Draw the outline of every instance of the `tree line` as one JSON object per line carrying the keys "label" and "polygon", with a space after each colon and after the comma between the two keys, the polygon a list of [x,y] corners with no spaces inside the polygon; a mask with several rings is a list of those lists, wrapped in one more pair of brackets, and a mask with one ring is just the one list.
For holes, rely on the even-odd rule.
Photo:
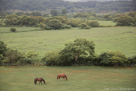
{"label": "tree line", "polygon": [[56,9],[58,11],[64,9],[66,9],[68,13],[79,12],[89,12],[94,11],[98,13],[104,11],[117,11],[121,12],[136,11],[136,10],[135,6],[136,2],[135,0],[129,1],[124,0],[118,1],[110,1],[100,2],[95,1],[79,2],[70,2],[62,0],[1,0],[0,3],[0,12],[8,10],[13,10],[30,11],[42,11],[49,12],[49,10]]}
{"label": "tree line", "polygon": [[64,49],[63,49],[59,51],[54,51],[46,53],[44,57],[39,61],[37,57],[38,55],[38,53],[32,51],[25,54],[23,54],[16,50],[11,49],[6,47],[6,44],[2,41],[0,41],[0,65],[29,65],[33,65],[37,63],[40,64],[50,66],[63,66],[80,65],[87,65],[104,66],[136,66],[136,56],[127,58],[123,53],[117,51],[115,52],[105,52],[99,55],[98,56],[95,52],[95,45],[93,41],[89,41],[85,39],[81,38],[77,38],[72,42],[66,43]]}
{"label": "tree line", "polygon": [[[102,27],[97,20],[106,20],[113,21],[117,23],[116,26],[136,26],[136,12],[132,11],[130,12],[122,13],[109,15],[109,14],[101,16],[94,14],[96,13],[91,12],[87,12],[77,13],[73,16],[75,18],[69,18],[64,15],[54,16],[54,15],[51,17],[36,16],[32,15],[22,15],[20,16],[15,14],[7,15],[6,15],[4,19],[1,19],[0,24],[0,26],[31,26],[42,27],[40,28],[46,30],[50,30],[54,29],[52,30],[63,29],[69,29],[73,27],[78,27],[82,29],[90,29],[92,27]],[[94,19],[96,20],[91,20]]]}

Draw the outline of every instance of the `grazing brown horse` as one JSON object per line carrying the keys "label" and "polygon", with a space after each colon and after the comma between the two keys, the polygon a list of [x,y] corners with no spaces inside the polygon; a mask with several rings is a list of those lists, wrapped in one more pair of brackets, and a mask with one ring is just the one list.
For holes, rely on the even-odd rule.
{"label": "grazing brown horse", "polygon": [[36,78],[35,77],[34,82],[36,85],[38,80],[40,82],[39,85],[41,82],[41,85],[43,80],[44,84],[46,84],[44,79],[42,78]]}
{"label": "grazing brown horse", "polygon": [[66,77],[66,81],[68,79],[66,75],[64,74],[58,74],[57,76],[57,80],[61,78],[65,79]]}

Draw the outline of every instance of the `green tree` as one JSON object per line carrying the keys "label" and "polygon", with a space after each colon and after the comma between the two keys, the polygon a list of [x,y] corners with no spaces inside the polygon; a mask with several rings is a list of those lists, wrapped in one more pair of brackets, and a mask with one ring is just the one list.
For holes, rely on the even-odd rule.
{"label": "green tree", "polygon": [[75,42],[72,42],[65,44],[65,48],[60,52],[61,58],[61,60],[62,58],[64,62],[70,62],[68,63],[72,62],[73,63],[77,61],[81,58],[86,57],[87,58],[88,57],[92,57],[90,56],[94,55],[95,51],[94,53],[95,45],[93,42],[94,41],[89,41],[85,39],[81,38],[78,38],[73,41]]}
{"label": "green tree", "polygon": [[6,44],[2,41],[0,41],[0,55],[6,56],[5,55],[5,54],[8,49],[6,46]]}
{"label": "green tree", "polygon": [[65,23],[72,26],[73,27],[79,27],[79,24],[83,22],[82,21],[77,19],[67,19],[69,20]]}
{"label": "green tree", "polygon": [[51,13],[52,18],[53,16],[57,16],[58,14],[57,10],[52,10],[50,11]]}
{"label": "green tree", "polygon": [[54,19],[52,20],[51,20],[46,24],[52,29],[61,29],[63,25],[62,22],[58,21],[60,20]]}
{"label": "green tree", "polygon": [[62,9],[61,14],[66,15],[67,13],[66,9]]}
{"label": "green tree", "polygon": [[5,43],[2,41],[0,41],[0,65],[2,63],[5,58],[6,52],[7,50],[8,52],[8,48],[7,48]]}
{"label": "green tree", "polygon": [[121,15],[117,18],[116,23],[117,21],[117,26],[128,26],[132,25],[133,21],[131,17],[126,15]]}
{"label": "green tree", "polygon": [[5,22],[6,25],[19,25],[20,21],[20,17],[15,14],[11,14],[13,15],[6,15]]}

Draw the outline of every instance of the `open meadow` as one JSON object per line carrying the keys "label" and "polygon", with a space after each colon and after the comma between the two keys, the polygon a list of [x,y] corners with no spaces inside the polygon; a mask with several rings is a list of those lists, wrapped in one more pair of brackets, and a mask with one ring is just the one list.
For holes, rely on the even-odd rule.
{"label": "open meadow", "polygon": [[[33,67],[27,66],[23,66],[21,67],[0,67],[0,91],[136,91],[136,86],[135,88],[136,80],[136,68],[132,68],[110,67],[104,67],[84,66],[77,66],[63,67],[59,67],[37,66],[31,66]],[[46,81],[46,85],[39,85],[39,82],[36,86],[34,83],[34,78],[36,78],[37,77],[42,77]],[[59,74],[60,73],[65,73],[69,79],[66,81],[62,79],[61,79],[57,81],[57,74]]]}
{"label": "open meadow", "polygon": [[10,27],[1,27],[0,30],[0,40],[4,41],[5,44],[7,44],[7,47],[12,49],[16,49],[23,53],[26,53],[30,51],[34,51],[38,53],[39,53],[39,58],[42,58],[45,54],[46,53],[52,51],[59,51],[65,47],[64,43],[72,42],[77,38],[84,38],[88,40],[93,41],[95,44],[95,53],[99,55],[100,54],[107,51],[119,51],[123,53],[128,57],[134,56],[136,53],[136,27],[106,27],[92,28],[87,30],[83,29],[76,28],[61,30],[40,30],[40,28],[36,27],[25,27],[27,28],[19,27],[15,27],[17,30],[17,32],[10,32]]}

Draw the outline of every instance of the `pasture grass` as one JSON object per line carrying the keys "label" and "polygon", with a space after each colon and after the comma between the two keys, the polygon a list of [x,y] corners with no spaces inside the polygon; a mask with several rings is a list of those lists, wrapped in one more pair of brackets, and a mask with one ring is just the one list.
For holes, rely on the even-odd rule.
{"label": "pasture grass", "polygon": [[[44,31],[37,27],[27,27],[26,26],[25,31],[23,27],[14,27],[18,29],[17,30],[15,33],[11,32],[9,32],[10,27],[4,27],[0,28],[0,40],[4,41],[8,48],[15,49],[16,49],[23,53],[26,53],[30,51],[34,51],[38,53],[39,53],[39,58],[43,57],[45,54],[46,53],[52,51],[59,51],[64,48],[66,43],[71,42],[72,42],[77,38],[84,38],[95,43],[95,51],[98,55],[102,53],[102,52],[111,51],[119,51],[123,53],[128,57],[133,56],[136,54],[136,27],[110,27],[96,28],[92,28],[88,30],[87,30],[76,28],[61,30],[46,30]],[[22,31],[20,32],[18,32],[18,31]]]}
{"label": "pasture grass", "polygon": [[[1,72],[0,81],[0,91],[107,91],[107,89],[111,89],[108,91],[115,91],[115,89],[119,90],[124,88],[125,89],[135,89],[131,91],[135,91],[136,89],[135,85],[136,83],[136,68],[132,68],[110,67],[103,67],[85,66],[81,66],[61,67],[57,67],[37,66],[31,66],[33,67],[28,66],[24,66],[22,67],[0,67],[0,74]],[[34,85],[33,79],[37,77],[41,77],[44,78],[47,84],[45,85],[38,85],[40,84]],[[60,73],[64,73],[67,75],[68,79],[68,81],[61,79],[57,81],[57,74],[59,74]]]}
{"label": "pasture grass", "polygon": [[10,28],[16,28],[17,33],[18,32],[22,32],[35,31],[40,30],[40,28],[38,27],[25,27],[27,26],[17,27],[13,26],[11,27],[0,27],[0,33],[12,33],[10,30]]}
{"label": "pasture grass", "polygon": [[97,22],[101,25],[99,26],[115,26],[116,24],[116,22],[110,21],[99,21]]}

